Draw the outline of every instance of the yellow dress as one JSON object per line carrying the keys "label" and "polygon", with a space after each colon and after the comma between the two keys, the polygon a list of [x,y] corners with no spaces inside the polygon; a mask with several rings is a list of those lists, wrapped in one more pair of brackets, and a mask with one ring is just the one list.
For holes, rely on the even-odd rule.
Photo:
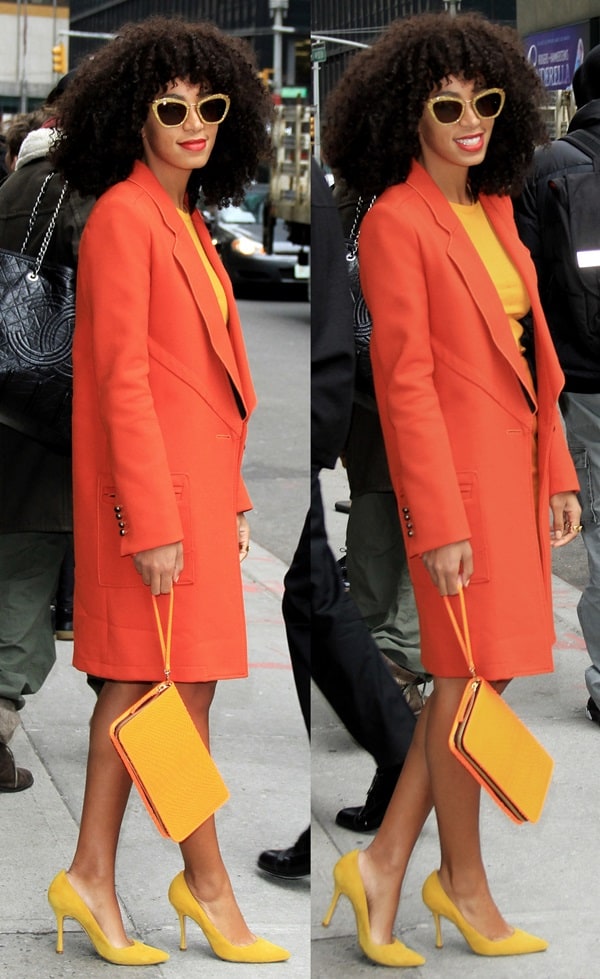
{"label": "yellow dress", "polygon": [[[451,202],[451,207],[461,222],[483,262],[495,286],[507,316],[507,320],[520,354],[521,374],[521,381],[530,398],[532,405],[536,404],[535,385],[525,355],[525,350],[522,344],[523,327],[520,321],[530,310],[531,303],[525,284],[492,228],[481,204],[463,205]],[[534,417],[534,436],[532,448],[532,473],[537,496],[537,425]]]}
{"label": "yellow dress", "polygon": [[217,298],[218,303],[225,322],[226,324],[228,320],[228,310],[225,292],[222,285],[209,261],[207,256],[197,234],[190,215],[184,211],[178,208],[177,210],[188,230],[209,277]]}

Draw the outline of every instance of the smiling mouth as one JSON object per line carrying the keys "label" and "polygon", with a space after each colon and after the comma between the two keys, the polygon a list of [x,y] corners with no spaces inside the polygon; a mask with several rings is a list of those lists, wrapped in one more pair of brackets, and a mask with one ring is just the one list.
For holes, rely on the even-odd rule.
{"label": "smiling mouth", "polygon": [[482,133],[471,136],[467,136],[458,138],[454,141],[466,149],[472,149],[479,148],[483,143],[484,137]]}
{"label": "smiling mouth", "polygon": [[181,146],[188,149],[204,149],[207,144],[207,139],[199,139],[197,140],[188,140],[180,143]]}

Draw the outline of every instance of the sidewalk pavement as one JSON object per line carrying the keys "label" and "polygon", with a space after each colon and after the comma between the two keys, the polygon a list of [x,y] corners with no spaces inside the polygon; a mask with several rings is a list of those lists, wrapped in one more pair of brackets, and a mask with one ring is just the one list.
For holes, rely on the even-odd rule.
{"label": "sidewalk pavement", "polygon": [[[135,969],[136,976],[163,979],[228,979],[248,970],[254,979],[328,979],[366,977],[386,971],[366,960],[357,947],[352,910],[343,897],[328,931],[320,926],[332,892],[332,867],[341,853],[369,844],[370,834],[355,835],[334,825],[338,808],[362,802],[374,770],[372,759],[353,742],[317,691],[313,703],[312,782],[313,874],[310,880],[275,882],[255,868],[260,849],[291,844],[309,822],[309,749],[294,689],[280,609],[284,565],[255,543],[243,568],[249,630],[250,678],[220,683],[213,710],[213,752],[231,792],[231,799],[217,816],[221,846],[242,908],[254,931],[288,947],[293,955],[287,963],[245,967],[216,960],[197,926],[188,920],[188,952],[178,951],[179,925],[166,896],[168,884],[181,865],[177,845],[160,837],[134,791],[125,819],[117,868],[118,890],[131,933],[172,953],[165,965]],[[600,799],[597,755],[599,730],[585,718],[586,691],[583,674],[588,661],[575,610],[580,593],[555,576],[556,673],[515,681],[506,697],[555,758],[555,774],[542,818],[536,826],[514,826],[485,795],[482,801],[482,835],[487,868],[496,899],[509,922],[549,938],[550,950],[539,955],[484,960],[472,954],[452,924],[444,922],[444,950],[435,949],[433,923],[420,898],[421,883],[440,860],[434,822],[428,821],[411,860],[398,920],[397,935],[428,958],[413,975],[422,979],[589,979],[599,973],[600,937],[597,927],[598,883],[585,841],[597,823]],[[95,700],[82,675],[71,667],[71,643],[57,643],[57,664],[39,694],[29,698],[13,746],[19,763],[35,773],[34,788],[14,795],[0,794],[0,979],[91,979],[121,975],[123,970],[98,958],[79,926],[67,919],[64,955],[56,956],[54,918],[46,900],[46,889],[56,871],[69,863],[75,842],[83,788],[89,716]],[[313,934],[312,957],[309,948],[310,917]]]}
{"label": "sidewalk pavement", "polygon": [[[413,972],[416,979],[589,979],[600,974],[600,933],[598,929],[599,886],[588,840],[593,837],[600,809],[600,780],[599,776],[600,732],[586,717],[584,710],[588,697],[583,672],[589,661],[575,611],[580,592],[555,576],[553,580],[556,634],[554,674],[518,679],[509,687],[506,698],[555,759],[554,777],[539,824],[516,826],[482,793],[482,842],[487,871],[496,901],[510,923],[548,939],[551,947],[542,954],[485,960],[473,954],[453,925],[442,919],[444,949],[436,950],[433,920],[419,896],[424,879],[440,863],[435,821],[429,818],[411,859],[397,921],[396,936],[426,957],[426,964]],[[332,895],[332,867],[340,855],[354,848],[366,848],[373,834],[354,834],[335,825],[335,813],[343,806],[362,803],[374,771],[373,760],[352,741],[321,696],[316,693],[313,700],[312,775],[312,914],[313,930],[312,979],[327,979],[342,975],[347,979],[385,973],[385,967],[374,967],[358,949],[352,910],[346,898],[341,898],[331,925],[326,930],[320,925]]]}
{"label": "sidewalk pavement", "polygon": [[[310,764],[308,742],[294,687],[280,606],[285,565],[255,543],[242,567],[248,619],[250,678],[219,683],[212,711],[212,751],[232,796],[216,816],[222,851],[242,910],[252,930],[291,950],[291,959],[285,963],[245,966],[217,960],[196,924],[187,920],[188,951],[180,952],[178,919],[166,896],[169,883],[182,866],[178,846],[159,835],[134,789],[124,821],[117,866],[118,891],[131,935],[170,951],[171,957],[167,964],[133,969],[139,979],[227,978],[251,971],[252,979],[309,979],[310,879],[277,882],[257,869],[255,861],[261,849],[290,846],[309,823]],[[23,725],[11,742],[18,763],[34,772],[34,787],[18,794],[0,794],[0,979],[123,978],[123,968],[101,961],[77,924],[67,918],[64,955],[55,954],[55,922],[45,894],[55,873],[70,862],[76,839],[83,791],[89,719],[95,699],[82,674],[71,667],[72,643],[57,642],[57,663],[40,692],[29,698],[22,712]]]}

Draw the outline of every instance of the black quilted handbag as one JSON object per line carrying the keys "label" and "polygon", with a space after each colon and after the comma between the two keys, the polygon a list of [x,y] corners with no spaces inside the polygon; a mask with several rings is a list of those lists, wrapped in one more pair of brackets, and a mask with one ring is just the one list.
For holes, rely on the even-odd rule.
{"label": "black quilted handbag", "polygon": [[51,173],[45,179],[33,209],[28,228],[20,253],[0,249],[0,422],[44,443],[58,452],[70,452],[71,439],[72,367],[71,352],[75,312],[74,290],[76,273],[70,268],[43,262],[67,188],[65,183],[45,234],[37,256],[26,255],[25,251],[37,218],[38,209],[49,182],[55,174]]}
{"label": "black quilted handbag", "polygon": [[374,396],[373,379],[370,357],[370,342],[372,326],[371,316],[365,301],[360,284],[358,252],[358,244],[361,220],[374,204],[376,198],[373,197],[368,206],[364,206],[363,198],[359,196],[353,224],[346,242],[346,257],[353,307],[354,334],[356,362],[355,373],[355,385],[358,390]]}

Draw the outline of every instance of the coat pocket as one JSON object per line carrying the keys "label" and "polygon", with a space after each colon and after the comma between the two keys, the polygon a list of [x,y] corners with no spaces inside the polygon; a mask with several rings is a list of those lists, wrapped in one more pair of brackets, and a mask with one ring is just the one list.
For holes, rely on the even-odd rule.
{"label": "coat pocket", "polygon": [[[121,556],[121,530],[126,529],[120,525],[127,523],[127,515],[119,499],[111,474],[99,476],[98,485],[97,528],[98,578],[100,586],[124,588],[140,586],[141,578],[135,569],[132,556]],[[185,474],[172,474],[173,489],[183,529],[184,566],[177,585],[193,584],[194,579],[194,545],[193,541],[189,477]]]}
{"label": "coat pocket", "polygon": [[457,476],[461,494],[471,534],[470,538],[473,554],[473,573],[471,583],[482,583],[490,580],[488,549],[481,506],[479,484],[476,472],[459,472]]}

